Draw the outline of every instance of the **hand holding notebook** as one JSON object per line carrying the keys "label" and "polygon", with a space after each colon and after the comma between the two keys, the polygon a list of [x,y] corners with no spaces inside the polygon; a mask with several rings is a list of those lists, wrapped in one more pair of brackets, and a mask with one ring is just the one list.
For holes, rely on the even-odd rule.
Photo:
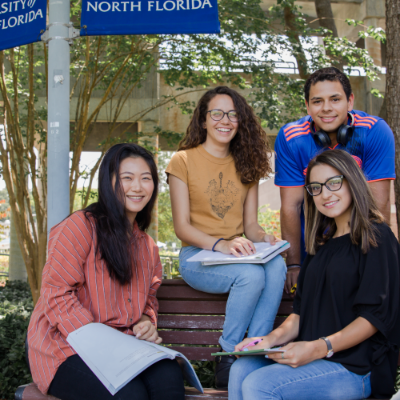
{"label": "hand holding notebook", "polygon": [[219,356],[236,355],[240,356],[261,355],[267,355],[277,353],[283,353],[286,351],[279,348],[268,348],[266,349],[247,350],[232,352],[221,352],[213,353],[210,355],[215,356]]}
{"label": "hand holding notebook", "polygon": [[245,263],[264,264],[289,248],[291,244],[286,241],[282,240],[273,245],[267,242],[254,243],[256,249],[256,253],[252,255],[239,257],[239,258],[231,254],[225,254],[208,250],[203,250],[187,260],[189,262],[200,262],[204,265],[228,264]]}

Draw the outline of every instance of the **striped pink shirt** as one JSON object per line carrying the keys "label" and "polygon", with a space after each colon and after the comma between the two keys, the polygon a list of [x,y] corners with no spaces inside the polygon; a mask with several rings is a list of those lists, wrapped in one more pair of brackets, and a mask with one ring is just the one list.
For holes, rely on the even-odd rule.
{"label": "striped pink shirt", "polygon": [[44,268],[42,278],[41,294],[32,315],[28,329],[29,359],[33,379],[43,393],[47,393],[49,387],[59,366],[69,357],[75,353],[66,340],[69,333],[91,322],[101,322],[132,336],[132,326],[145,314],[151,318],[152,323],[156,325],[158,306],[156,295],[162,276],[162,269],[157,247],[151,237],[139,229],[135,221],[132,243],[133,252],[135,261],[132,281],[124,286],[110,277],[105,262],[95,255],[96,235],[93,220],[88,221],[83,212],[79,210],[51,229],[48,247],[48,259]]}

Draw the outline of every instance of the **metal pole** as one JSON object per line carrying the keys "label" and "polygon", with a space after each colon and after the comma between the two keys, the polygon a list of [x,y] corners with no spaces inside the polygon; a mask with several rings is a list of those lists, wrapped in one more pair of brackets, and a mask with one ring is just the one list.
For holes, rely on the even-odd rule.
{"label": "metal pole", "polygon": [[69,137],[70,125],[70,107],[69,103],[70,87],[70,75],[69,71],[70,61],[69,36],[70,28],[70,0],[50,0],[49,7],[49,20],[48,41],[49,47],[48,78],[48,140],[47,175],[47,198],[48,214],[47,233],[55,225],[69,215],[69,197],[70,193],[69,180],[69,155],[70,141]]}

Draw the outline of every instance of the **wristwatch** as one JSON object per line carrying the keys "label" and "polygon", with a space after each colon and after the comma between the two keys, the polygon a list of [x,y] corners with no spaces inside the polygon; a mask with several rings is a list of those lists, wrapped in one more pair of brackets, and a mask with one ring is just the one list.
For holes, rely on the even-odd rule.
{"label": "wristwatch", "polygon": [[327,346],[328,350],[326,355],[325,358],[331,358],[334,353],[331,343],[326,337],[321,337],[320,339],[324,340]]}

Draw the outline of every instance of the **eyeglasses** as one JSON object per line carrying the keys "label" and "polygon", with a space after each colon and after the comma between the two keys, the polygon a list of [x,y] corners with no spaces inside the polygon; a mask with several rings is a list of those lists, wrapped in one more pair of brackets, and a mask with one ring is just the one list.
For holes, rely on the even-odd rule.
{"label": "eyeglasses", "polygon": [[207,113],[210,113],[211,118],[215,121],[219,121],[223,119],[226,114],[231,122],[238,122],[238,114],[237,112],[233,110],[226,112],[223,111],[218,109],[215,109],[207,111]]}
{"label": "eyeglasses", "polygon": [[311,182],[310,184],[305,185],[305,187],[307,191],[311,196],[316,196],[322,193],[322,187],[324,186],[329,190],[333,192],[333,191],[337,191],[341,189],[344,177],[343,175],[338,175],[340,176],[335,176],[330,178],[324,183],[315,182]]}

